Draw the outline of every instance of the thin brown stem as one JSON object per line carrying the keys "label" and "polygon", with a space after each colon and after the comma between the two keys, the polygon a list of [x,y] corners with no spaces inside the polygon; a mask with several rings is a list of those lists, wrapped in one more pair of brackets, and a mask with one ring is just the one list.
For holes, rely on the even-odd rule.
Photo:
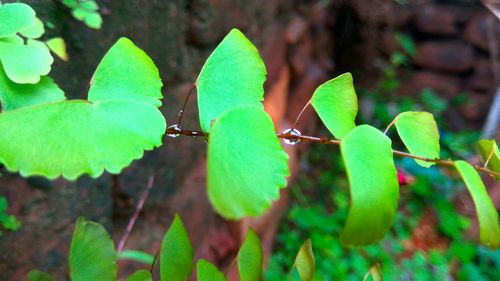
{"label": "thin brown stem", "polygon": [[[341,141],[336,139],[331,139],[323,137],[319,137],[303,135],[297,136],[298,135],[278,133],[276,137],[283,139],[297,139],[303,141],[307,141],[331,145],[340,145]],[[450,167],[454,167],[454,162],[450,160],[432,159],[411,154],[403,151],[393,150],[393,155],[400,157],[416,159],[421,161],[430,162],[434,163],[439,166]],[[175,133],[180,135],[205,137],[209,134],[199,131],[194,131],[186,130],[176,131],[172,129],[167,129],[167,134],[171,134]],[[484,173],[488,174],[492,176],[500,177],[500,173],[495,171],[490,170],[486,168],[471,164],[475,170]]]}
{"label": "thin brown stem", "polygon": [[195,82],[191,87],[184,101],[181,111],[179,112],[179,116],[177,124],[180,129],[181,127],[181,123],[183,115],[190,97],[196,86]]}
{"label": "thin brown stem", "polygon": [[117,248],[117,253],[120,253],[123,249],[128,237],[132,230],[142,209],[151,189],[153,185],[154,181],[154,175],[151,175],[148,180],[147,184],[146,189],[140,199],[132,216],[129,221],[125,232],[119,242]]}
{"label": "thin brown stem", "polygon": [[299,122],[301,117],[310,104],[311,102],[311,100],[309,100],[306,104],[301,110],[294,122],[291,128],[291,131],[293,131],[296,127],[298,123]]}

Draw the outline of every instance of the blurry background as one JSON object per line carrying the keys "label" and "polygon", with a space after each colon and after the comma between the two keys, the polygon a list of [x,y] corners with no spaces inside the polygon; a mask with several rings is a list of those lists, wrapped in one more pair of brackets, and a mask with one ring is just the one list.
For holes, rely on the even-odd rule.
{"label": "blurry background", "polygon": [[[353,74],[360,101],[360,122],[373,124],[382,130],[400,111],[422,109],[435,114],[441,130],[443,156],[479,161],[475,156],[475,142],[479,139],[498,86],[500,23],[478,0],[327,0],[315,1],[281,0],[258,1],[228,0],[97,0],[103,20],[102,29],[93,30],[73,18],[70,10],[56,0],[22,1],[33,6],[40,18],[53,24],[47,35],[64,37],[71,60],[64,62],[56,59],[51,75],[70,98],[83,98],[95,67],[110,46],[121,36],[127,36],[150,55],[160,70],[164,85],[164,103],[162,110],[169,124],[176,122],[177,112],[208,55],[231,28],[238,27],[256,44],[264,59],[268,72],[265,107],[275,121],[277,132],[288,128],[319,84],[347,70]],[[362,251],[342,248],[336,240],[346,216],[349,198],[347,185],[337,148],[300,144],[286,147],[291,157],[292,175],[289,186],[269,213],[260,218],[234,222],[224,221],[213,212],[205,193],[205,144],[203,139],[165,138],[164,145],[134,163],[119,176],[105,175],[96,180],[84,177],[75,182],[62,180],[50,181],[36,177],[25,179],[1,169],[0,194],[9,200],[8,213],[16,216],[23,225],[15,232],[4,232],[0,239],[0,280],[25,280],[28,270],[35,268],[52,273],[58,280],[65,280],[67,272],[66,258],[75,221],[80,215],[103,224],[119,240],[150,175],[155,174],[154,187],[125,248],[142,250],[154,254],[175,212],[181,214],[196,249],[196,256],[206,258],[225,268],[231,263],[249,224],[261,234],[269,262],[265,280],[285,280],[297,250],[305,239],[312,237],[318,267],[317,280],[362,280],[364,273],[378,260],[387,280],[500,280],[500,251],[492,251],[474,244],[477,231],[473,205],[463,188],[448,171],[437,168],[422,171],[411,161],[398,159],[402,182],[400,208],[396,223],[383,241]],[[330,136],[323,128],[316,125],[317,118],[312,110],[307,110],[297,128],[305,134]],[[196,95],[192,95],[182,126],[187,129],[198,129]],[[500,207],[500,185],[487,180],[494,202]],[[121,262],[121,272],[128,272],[142,265],[132,262]],[[497,129],[488,137],[500,139]]]}

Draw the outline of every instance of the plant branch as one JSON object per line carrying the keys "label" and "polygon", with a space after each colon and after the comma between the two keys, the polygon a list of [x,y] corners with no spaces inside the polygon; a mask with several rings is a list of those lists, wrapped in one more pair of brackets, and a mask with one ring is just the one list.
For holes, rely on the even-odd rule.
{"label": "plant branch", "polygon": [[185,109],[191,95],[196,86],[195,82],[190,88],[190,89],[184,101],[181,111],[179,112],[179,116],[177,124],[179,128],[181,128],[181,124],[182,118],[184,114]]}
{"label": "plant branch", "polygon": [[[306,141],[325,144],[332,145],[340,145],[341,141],[336,139],[331,139],[323,137],[319,137],[303,135],[297,136],[298,135],[278,133],[276,137],[283,139]],[[397,150],[393,150],[393,154],[399,157],[410,158],[428,162],[434,163],[439,166],[450,167],[454,167],[454,162],[450,160],[432,159],[415,155],[405,152]],[[167,129],[167,134],[176,134],[197,137],[206,137],[209,135],[207,133],[199,131],[195,131],[185,130],[176,131],[172,129]],[[475,170],[493,176],[500,177],[500,173],[480,166],[471,164]]]}
{"label": "plant branch", "polygon": [[127,226],[125,232],[119,242],[117,248],[117,253],[120,253],[123,249],[128,237],[131,232],[140,213],[152,187],[154,182],[154,175],[151,175],[148,180],[147,184],[146,189],[140,199],[132,216],[129,221]]}

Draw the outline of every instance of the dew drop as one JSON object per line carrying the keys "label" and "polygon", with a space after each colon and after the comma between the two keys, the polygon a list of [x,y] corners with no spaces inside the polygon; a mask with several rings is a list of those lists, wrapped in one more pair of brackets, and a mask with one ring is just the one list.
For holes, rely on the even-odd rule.
{"label": "dew drop", "polygon": [[[173,125],[172,125],[167,128],[167,130],[173,130],[179,132],[181,131],[181,129],[179,125],[177,124]],[[181,134],[177,133],[167,133],[166,136],[173,138],[175,138],[179,136]]]}
{"label": "dew drop", "polygon": [[[296,129],[291,129],[291,128],[282,132],[282,134],[289,134],[295,136],[301,136],[301,132],[300,131]],[[300,142],[300,139],[296,138],[284,138],[283,140],[285,144],[292,145],[294,145]]]}

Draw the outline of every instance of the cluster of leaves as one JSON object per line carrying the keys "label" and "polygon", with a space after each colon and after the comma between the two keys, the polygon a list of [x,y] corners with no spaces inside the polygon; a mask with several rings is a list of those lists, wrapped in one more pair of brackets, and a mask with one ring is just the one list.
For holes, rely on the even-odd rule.
{"label": "cluster of leaves", "polygon": [[[21,223],[15,216],[7,214],[8,203],[7,199],[3,196],[0,196],[0,226],[4,229],[8,231],[14,231],[18,230],[21,226]],[[1,230],[0,232],[0,236],[4,235],[3,234]]]}
{"label": "cluster of leaves", "polygon": [[[97,223],[81,218],[77,221],[71,244],[69,255],[69,274],[72,281],[101,280],[112,281],[117,279],[117,260],[124,256],[116,252],[112,239],[103,226]],[[171,225],[164,236],[159,253],[160,280],[186,281],[191,277],[194,266],[194,251],[187,233],[180,217],[176,215]],[[237,255],[237,264],[240,275],[241,281],[260,281],[262,277],[263,255],[260,239],[254,231],[249,229],[246,237]],[[306,241],[297,255],[294,267],[301,276],[303,281],[311,281],[314,274],[314,259],[311,248],[310,241]],[[196,264],[196,275],[198,281],[227,281],[225,275],[214,265],[205,259],[199,259]],[[150,270],[140,269],[126,279],[128,281],[153,281],[154,260]],[[50,281],[54,280],[49,274],[36,270],[31,270],[28,275],[28,281]]]}
{"label": "cluster of leaves", "polygon": [[95,0],[63,0],[62,3],[66,6],[71,9],[71,12],[74,18],[85,23],[89,28],[96,29],[100,29],[102,25],[103,21],[102,17],[99,12],[99,6]]}

